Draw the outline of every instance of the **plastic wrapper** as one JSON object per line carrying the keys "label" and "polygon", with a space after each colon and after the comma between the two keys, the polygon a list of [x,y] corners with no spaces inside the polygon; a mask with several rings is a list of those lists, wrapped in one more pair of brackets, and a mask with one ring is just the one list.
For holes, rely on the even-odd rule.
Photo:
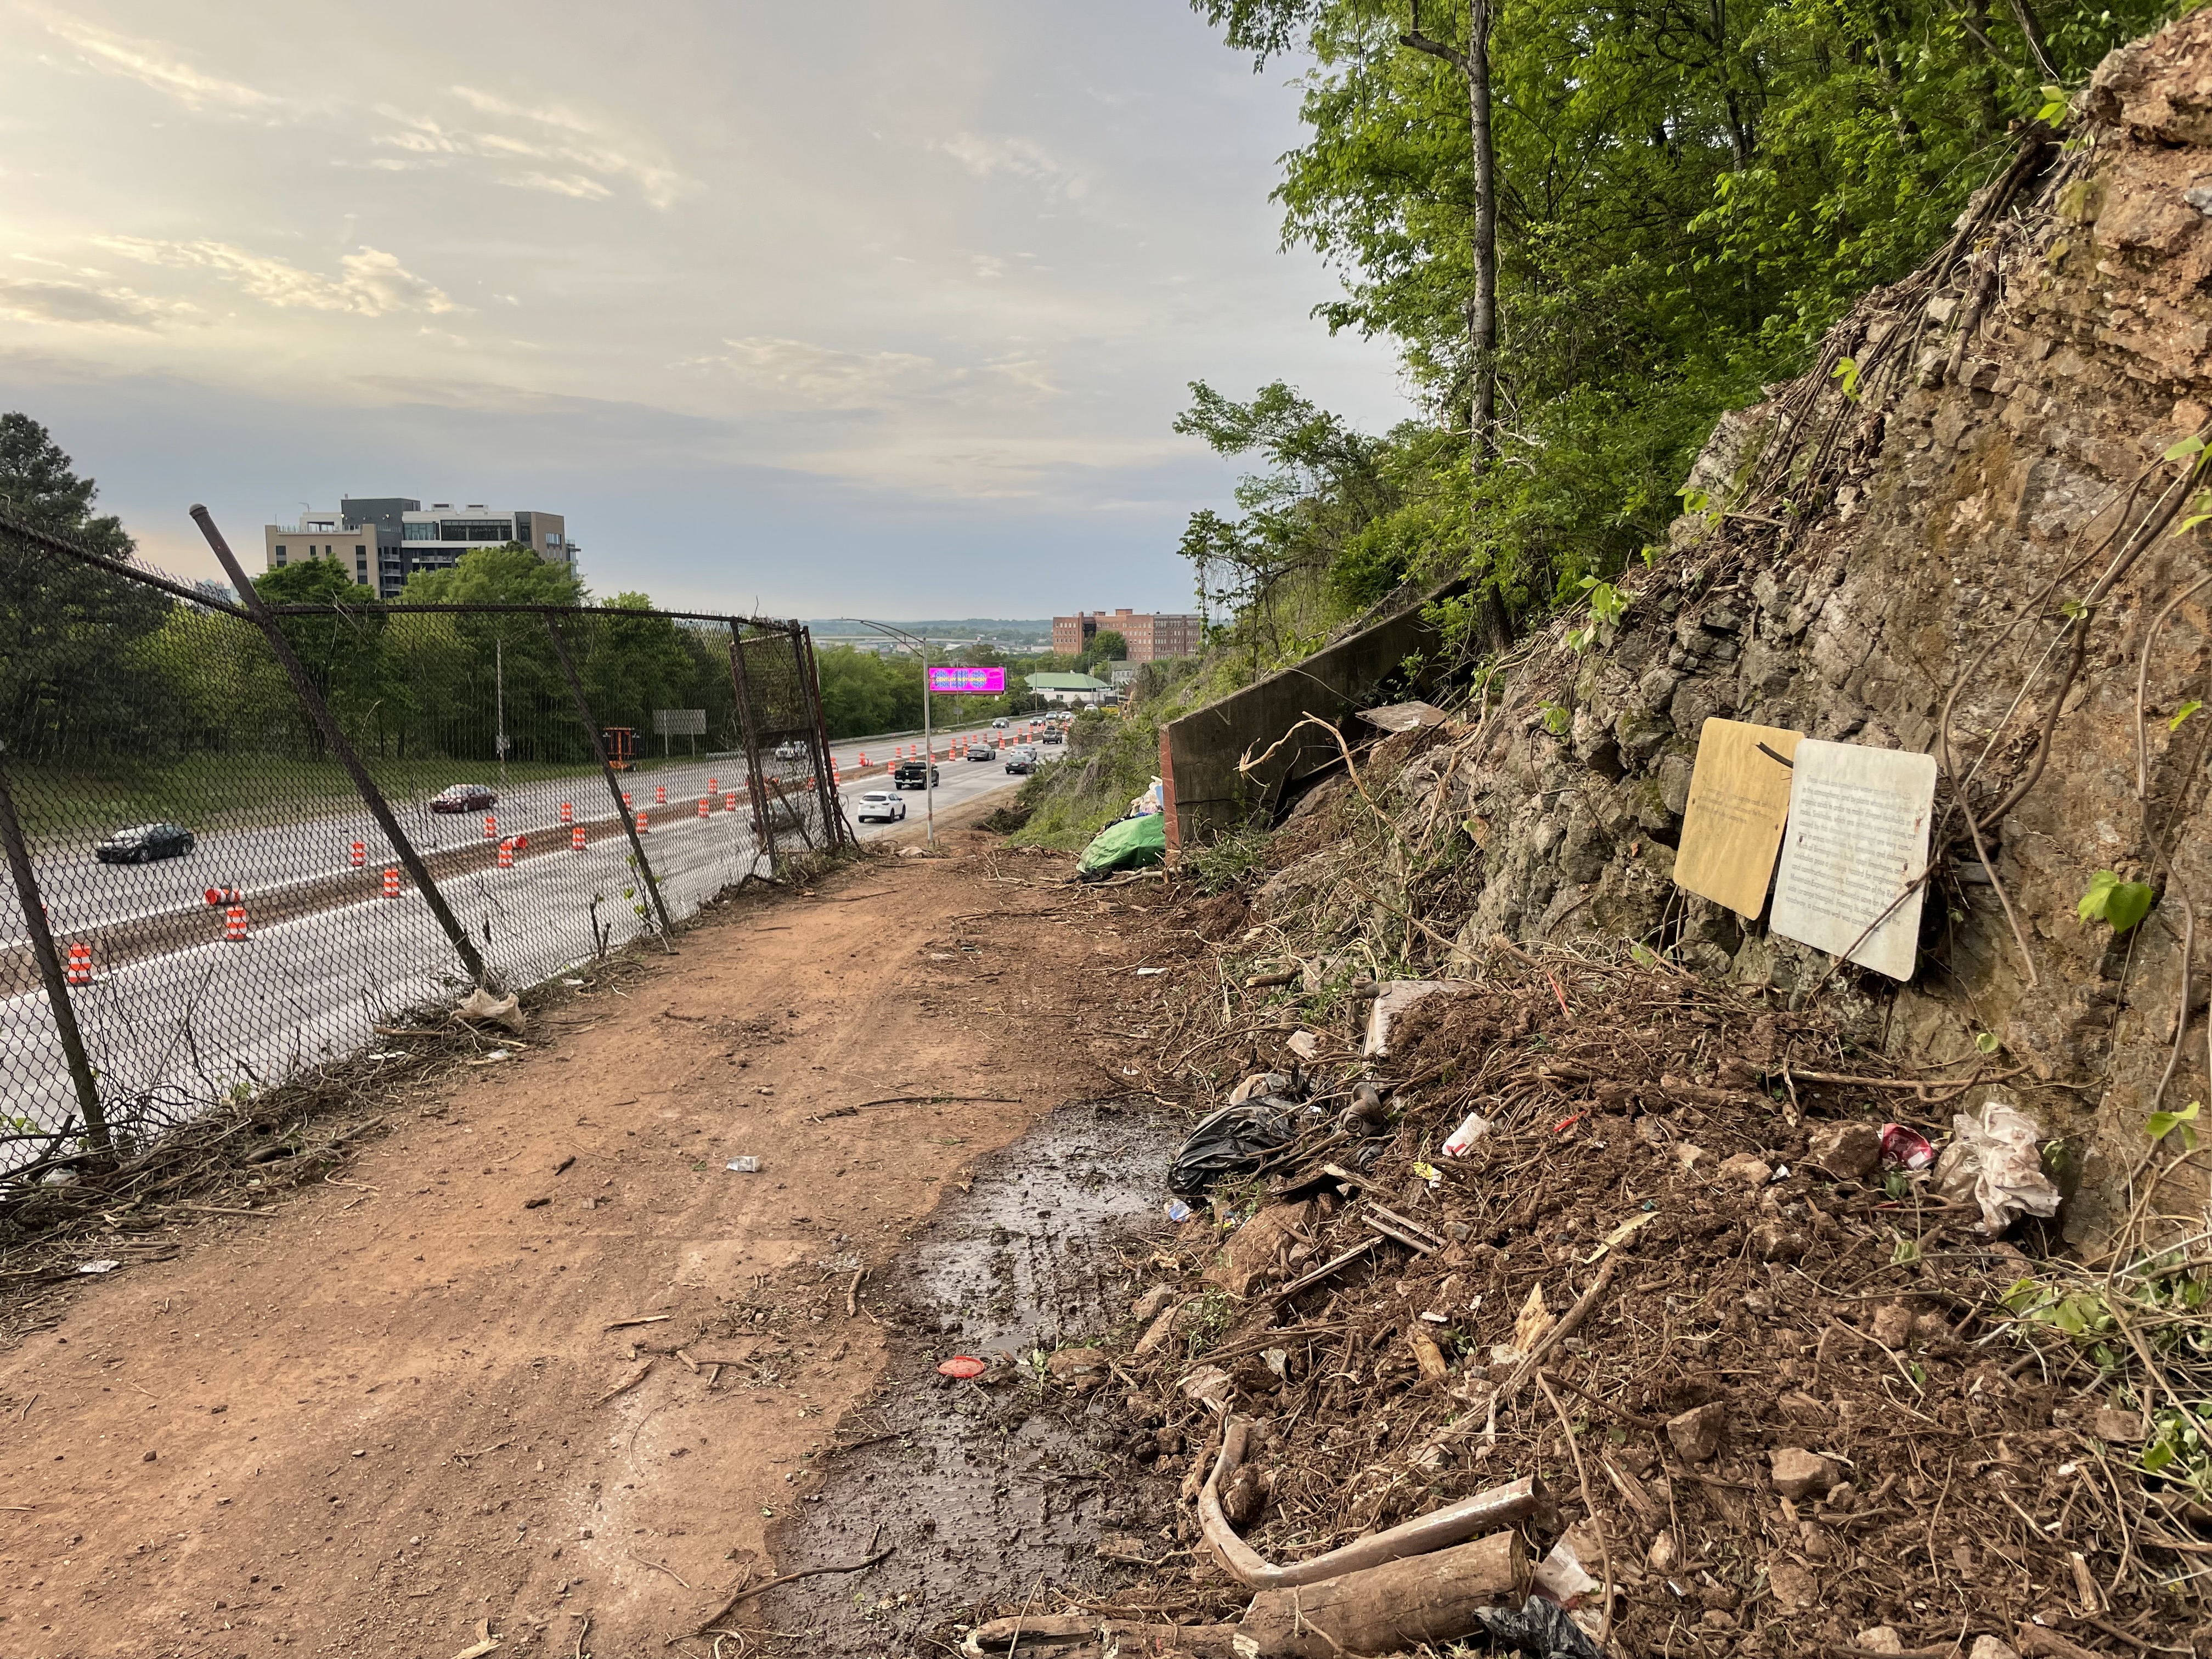
{"label": "plastic wrapper", "polygon": [[2002,1234],[2021,1213],[2046,1218],[2056,1214],[2062,1195],[2043,1171],[2039,1146],[2042,1136],[2039,1124],[2009,1103],[1992,1097],[1974,1115],[1958,1114],[1954,1117],[1954,1139],[1936,1162],[1934,1182],[1939,1194],[1949,1200],[1974,1202],[1980,1209],[1985,1231],[1993,1237]]}

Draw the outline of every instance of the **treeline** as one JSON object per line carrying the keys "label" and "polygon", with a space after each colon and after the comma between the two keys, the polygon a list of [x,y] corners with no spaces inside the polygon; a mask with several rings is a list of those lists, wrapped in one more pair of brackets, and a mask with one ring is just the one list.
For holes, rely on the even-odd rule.
{"label": "treeline", "polygon": [[1344,291],[1316,309],[1329,325],[1394,342],[1419,401],[1419,414],[1385,434],[1363,434],[1279,383],[1241,403],[1200,383],[1177,428],[1260,464],[1241,487],[1235,514],[1197,514],[1184,539],[1206,604],[1287,650],[1317,617],[1354,611],[1407,576],[1474,578],[1467,623],[1493,640],[1662,542],[1690,463],[1718,415],[1803,368],[1811,345],[1860,292],[1903,275],[1938,246],[1969,194],[2008,161],[2024,125],[2063,119],[2065,97],[2112,48],[2164,21],[2172,5],[2079,0],[1756,0],[1734,6],[1662,0],[1193,0],[1255,68],[1299,54],[1306,142],[1286,155],[1275,195],[1287,240],[1316,249],[1342,276]]}

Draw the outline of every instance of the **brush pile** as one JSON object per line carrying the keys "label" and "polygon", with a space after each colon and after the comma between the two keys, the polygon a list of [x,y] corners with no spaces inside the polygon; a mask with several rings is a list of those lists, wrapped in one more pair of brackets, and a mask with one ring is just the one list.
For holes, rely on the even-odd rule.
{"label": "brush pile", "polygon": [[[2212,1553],[2211,1514],[2137,1469],[2148,1414],[2037,1291],[2056,1232],[2033,1219],[1993,1240],[1974,1202],[1949,1200],[1885,1152],[1885,1123],[1947,1137],[1953,1114],[2008,1091],[2002,1056],[1904,1075],[1849,1049],[1820,1022],[1661,966],[1499,947],[1497,969],[1395,1010],[1378,1057],[1345,1029],[1265,1031],[1280,1073],[1255,1091],[1310,1097],[1302,1130],[1246,1176],[1217,1184],[1153,1261],[1122,1356],[1133,1454],[1184,1471],[1180,1559],[1104,1606],[1073,1609],[1040,1647],[1124,1638],[1123,1651],[1370,1652],[1312,1614],[1285,1646],[1224,1635],[1253,1597],[1251,1560],[1293,1565],[1531,1475],[1554,1503],[1522,1505],[1504,1606],[1564,1604],[1589,1648],[1613,1653],[2050,1654],[2184,1652],[2201,1614],[2190,1575]],[[1567,1638],[1518,1628],[1492,1639],[1544,1653]]]}

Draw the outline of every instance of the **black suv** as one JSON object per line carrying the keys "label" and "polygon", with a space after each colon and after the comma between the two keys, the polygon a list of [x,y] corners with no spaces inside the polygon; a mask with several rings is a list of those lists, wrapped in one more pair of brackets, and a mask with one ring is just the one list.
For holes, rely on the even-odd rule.
{"label": "black suv", "polygon": [[941,781],[938,766],[917,759],[900,763],[893,775],[894,786],[900,789],[922,789],[937,786]]}

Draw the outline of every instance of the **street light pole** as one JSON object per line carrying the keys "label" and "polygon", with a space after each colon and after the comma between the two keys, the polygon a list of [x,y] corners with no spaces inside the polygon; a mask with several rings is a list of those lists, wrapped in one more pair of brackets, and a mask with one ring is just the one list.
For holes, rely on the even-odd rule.
{"label": "street light pole", "polygon": [[935,764],[927,645],[927,639],[902,629],[868,619],[842,617],[837,619],[870,627],[914,650],[921,660],[925,740],[924,778],[926,802],[927,845],[934,851],[934,795]]}

